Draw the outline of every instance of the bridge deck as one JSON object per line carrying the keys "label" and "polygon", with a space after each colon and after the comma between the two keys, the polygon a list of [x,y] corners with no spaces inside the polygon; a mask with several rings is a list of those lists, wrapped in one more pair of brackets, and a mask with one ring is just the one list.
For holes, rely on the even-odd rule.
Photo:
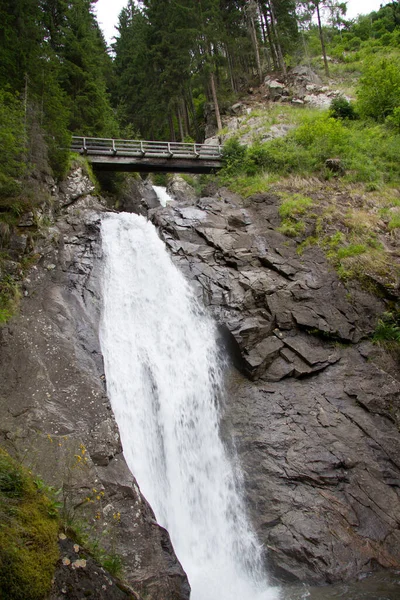
{"label": "bridge deck", "polygon": [[222,167],[222,150],[221,146],[187,143],[151,141],[77,137],[72,138],[71,149],[87,156],[91,163],[98,169],[112,171],[145,171],[209,173]]}

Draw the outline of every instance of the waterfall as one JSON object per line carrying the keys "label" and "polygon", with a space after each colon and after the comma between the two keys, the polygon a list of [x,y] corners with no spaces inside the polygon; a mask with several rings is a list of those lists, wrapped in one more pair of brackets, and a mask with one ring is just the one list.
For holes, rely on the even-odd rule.
{"label": "waterfall", "polygon": [[263,573],[260,548],[246,516],[234,471],[219,435],[219,397],[221,393],[222,370],[217,348],[214,322],[201,309],[184,277],[173,264],[153,225],[140,216],[123,213],[106,215],[103,219],[101,231],[104,256],[103,307],[101,330],[101,345],[104,358],[108,392],[120,431],[125,456],[129,467],[137,479],[142,492],[150,503],[160,524],[168,529],[177,555],[188,575],[192,590],[191,600],[271,600],[279,597],[278,592],[267,584]]}
{"label": "waterfall", "polygon": [[157,196],[161,205],[161,206],[166,207],[167,203],[172,201],[173,200],[167,192],[165,187],[153,185],[153,188],[156,193]]}

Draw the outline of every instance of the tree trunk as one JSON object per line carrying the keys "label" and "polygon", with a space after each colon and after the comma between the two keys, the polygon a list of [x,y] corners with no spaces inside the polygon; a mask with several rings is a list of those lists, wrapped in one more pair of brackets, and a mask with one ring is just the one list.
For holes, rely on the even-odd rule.
{"label": "tree trunk", "polygon": [[174,142],[176,141],[175,134],[173,119],[171,113],[169,113],[168,118],[169,127],[170,131],[170,141]]}
{"label": "tree trunk", "polygon": [[220,130],[222,129],[222,124],[219,107],[217,95],[216,91],[215,78],[214,74],[212,71],[210,74],[210,84],[211,92],[213,100],[215,112],[217,124],[217,129]]}
{"label": "tree trunk", "polygon": [[330,75],[329,71],[329,67],[327,59],[325,44],[322,28],[320,15],[319,6],[319,2],[316,3],[317,16],[319,33],[322,51],[325,69],[325,73],[328,78]]}
{"label": "tree trunk", "polygon": [[279,67],[279,60],[272,33],[269,19],[268,18],[267,9],[264,5],[264,12],[263,12],[267,34],[271,51],[272,60],[274,65],[274,69],[278,69]]}
{"label": "tree trunk", "polygon": [[286,65],[284,59],[279,39],[277,27],[277,21],[275,15],[273,6],[272,1],[269,1],[268,4],[271,16],[271,25],[275,40],[277,53],[278,55],[279,65],[286,80],[287,74]]}
{"label": "tree trunk", "polygon": [[258,76],[260,85],[262,83],[263,77],[260,56],[257,35],[254,18],[253,14],[249,14],[250,30],[256,60]]}
{"label": "tree trunk", "polygon": [[235,92],[237,91],[233,74],[233,69],[231,56],[229,51],[227,47],[225,45],[227,59],[228,69],[232,91]]}
{"label": "tree trunk", "polygon": [[190,134],[190,126],[188,109],[186,101],[184,97],[183,97],[181,101],[182,111],[183,116],[184,130],[185,136],[189,136]]}
{"label": "tree trunk", "polygon": [[182,115],[181,110],[179,105],[178,103],[177,110],[177,117],[179,129],[180,139],[183,143],[184,141],[184,133]]}

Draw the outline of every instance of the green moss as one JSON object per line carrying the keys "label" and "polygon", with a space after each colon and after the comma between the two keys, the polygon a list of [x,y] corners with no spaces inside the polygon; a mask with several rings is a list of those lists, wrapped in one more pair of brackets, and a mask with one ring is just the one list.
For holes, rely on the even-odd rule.
{"label": "green moss", "polygon": [[0,281],[0,325],[7,322],[9,320],[15,315],[18,309],[20,297],[21,297],[20,289],[18,284],[11,275],[5,275]]}
{"label": "green moss", "polygon": [[397,214],[393,215],[388,224],[388,229],[391,230],[395,229],[400,228],[400,214]]}
{"label": "green moss", "polygon": [[54,510],[54,502],[45,495],[35,484],[30,474],[4,451],[0,448],[0,597],[10,600],[42,600],[50,591],[56,563],[59,557],[57,538],[59,522]]}

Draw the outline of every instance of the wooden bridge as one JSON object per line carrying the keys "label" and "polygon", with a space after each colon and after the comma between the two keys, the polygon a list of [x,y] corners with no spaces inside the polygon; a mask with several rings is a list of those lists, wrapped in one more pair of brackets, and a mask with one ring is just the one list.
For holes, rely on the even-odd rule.
{"label": "wooden bridge", "polygon": [[101,170],[114,171],[167,172],[209,173],[222,167],[222,147],[217,145],[210,145],[189,143],[114,139],[81,137],[72,137],[71,150],[87,156],[94,167]]}

